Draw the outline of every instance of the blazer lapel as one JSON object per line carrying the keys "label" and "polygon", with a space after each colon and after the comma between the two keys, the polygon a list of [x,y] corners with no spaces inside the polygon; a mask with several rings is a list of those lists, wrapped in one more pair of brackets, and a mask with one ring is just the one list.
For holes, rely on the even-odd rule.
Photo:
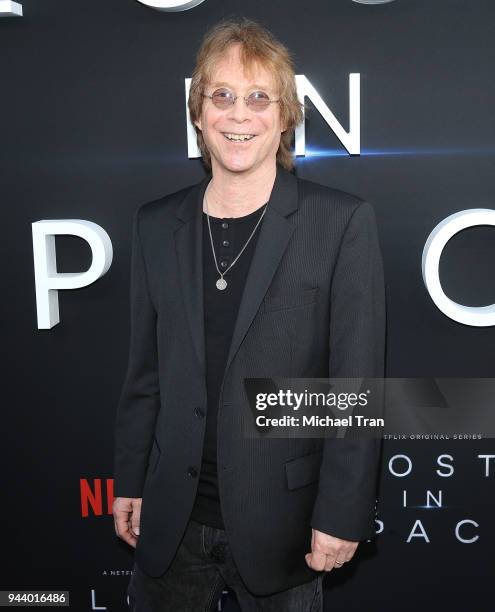
{"label": "blazer lapel", "polygon": [[226,373],[270,285],[275,272],[286,249],[295,226],[285,218],[298,208],[297,178],[277,163],[277,174],[260,230],[241,300],[225,368]]}
{"label": "blazer lapel", "polygon": [[175,240],[177,259],[180,278],[187,318],[190,326],[192,337],[202,374],[206,375],[204,316],[203,283],[202,240],[202,203],[204,193],[212,175],[208,174],[200,183],[192,187],[178,209],[176,214],[185,223],[175,231]]}
{"label": "blazer lapel", "polygon": [[[259,234],[239,307],[225,368],[226,373],[258,310],[295,228],[285,217],[297,210],[298,204],[297,178],[277,163],[277,174],[265,214],[259,229]],[[210,173],[199,183],[191,188],[179,207],[176,214],[184,223],[175,232],[176,249],[180,279],[186,311],[198,360],[202,374],[206,374],[203,285],[202,238],[202,205],[204,192],[211,178]]]}

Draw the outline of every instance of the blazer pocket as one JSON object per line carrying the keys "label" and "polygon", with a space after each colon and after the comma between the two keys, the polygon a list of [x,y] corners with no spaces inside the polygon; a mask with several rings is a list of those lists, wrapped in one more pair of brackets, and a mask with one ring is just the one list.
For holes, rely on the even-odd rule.
{"label": "blazer pocket", "polygon": [[292,490],[300,488],[318,481],[322,457],[322,450],[296,458],[285,463],[288,490]]}
{"label": "blazer pocket", "polygon": [[148,474],[153,474],[157,468],[161,453],[156,440],[154,438],[152,447],[150,453],[148,463]]}
{"label": "blazer pocket", "polygon": [[295,308],[308,305],[316,302],[318,294],[319,287],[316,287],[308,289],[302,291],[276,295],[265,297],[264,302],[264,311],[267,312],[286,309]]}

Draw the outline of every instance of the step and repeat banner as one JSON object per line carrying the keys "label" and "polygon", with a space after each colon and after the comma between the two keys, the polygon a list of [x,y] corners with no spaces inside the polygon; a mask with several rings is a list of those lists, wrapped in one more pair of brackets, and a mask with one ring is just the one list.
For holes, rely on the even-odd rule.
{"label": "step and repeat banner", "polygon": [[[116,537],[112,518],[113,424],[127,363],[129,343],[129,274],[132,215],[139,205],[199,181],[205,174],[185,107],[195,53],[205,31],[222,18],[245,16],[266,25],[293,52],[299,96],[306,104],[305,118],[294,137],[297,176],[356,194],[374,205],[385,266],[387,305],[387,378],[486,379],[495,376],[495,207],[494,34],[495,6],[491,0],[291,0],[264,2],[257,0],[25,0],[0,3],[1,111],[0,183],[3,208],[3,307],[4,380],[2,456],[3,564],[0,590],[70,591],[70,609],[126,611],[126,590],[133,562],[133,550]],[[494,567],[495,442],[474,419],[459,434],[389,435],[384,441],[377,505],[377,539],[360,544],[358,560],[324,578],[325,610],[492,610]],[[224,591],[218,610],[239,610],[233,594]]]}

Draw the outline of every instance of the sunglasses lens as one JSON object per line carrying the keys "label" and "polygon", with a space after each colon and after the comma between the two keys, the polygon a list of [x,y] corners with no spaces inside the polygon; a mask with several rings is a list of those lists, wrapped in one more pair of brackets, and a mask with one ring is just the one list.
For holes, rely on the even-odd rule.
{"label": "sunglasses lens", "polygon": [[248,98],[248,103],[250,107],[254,110],[263,110],[267,108],[270,103],[270,99],[266,93],[261,91],[257,91],[250,94]]}
{"label": "sunglasses lens", "polygon": [[216,90],[212,95],[212,101],[216,107],[222,109],[226,109],[232,105],[233,99],[233,94],[229,90],[225,90]]}

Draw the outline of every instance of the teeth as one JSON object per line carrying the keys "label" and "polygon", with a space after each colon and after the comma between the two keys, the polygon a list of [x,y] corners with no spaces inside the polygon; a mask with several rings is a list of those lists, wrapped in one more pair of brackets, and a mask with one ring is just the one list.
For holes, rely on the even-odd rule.
{"label": "teeth", "polygon": [[230,140],[239,141],[249,140],[253,138],[255,136],[246,134],[245,135],[235,134],[230,133],[228,134],[224,134],[225,137]]}

